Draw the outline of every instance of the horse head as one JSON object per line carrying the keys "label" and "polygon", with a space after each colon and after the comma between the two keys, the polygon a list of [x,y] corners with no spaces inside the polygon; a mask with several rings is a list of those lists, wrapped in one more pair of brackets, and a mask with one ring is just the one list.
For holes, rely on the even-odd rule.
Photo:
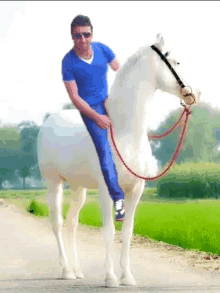
{"label": "horse head", "polygon": [[166,49],[164,39],[160,33],[156,37],[156,41],[152,47],[155,47],[154,57],[154,61],[156,73],[156,88],[174,95],[184,100],[187,105],[191,105],[198,102],[200,97],[200,91],[191,87],[182,76],[179,70],[179,62],[172,56],[171,51]]}

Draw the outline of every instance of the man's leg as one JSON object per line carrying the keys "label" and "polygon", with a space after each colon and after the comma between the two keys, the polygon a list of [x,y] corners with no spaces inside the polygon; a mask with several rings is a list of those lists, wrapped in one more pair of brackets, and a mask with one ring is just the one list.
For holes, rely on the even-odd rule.
{"label": "man's leg", "polygon": [[[108,133],[107,129],[102,129],[91,119],[82,115],[83,120],[90,134],[95,146],[99,159],[101,168],[107,187],[108,187],[109,193],[115,204],[116,214],[118,209],[120,212],[116,218],[118,221],[123,220],[123,215],[124,211],[123,207],[124,193],[120,187],[118,183],[118,178],[116,168],[114,162],[111,148],[110,144],[108,140]],[[101,114],[105,114],[102,109],[96,109]]]}

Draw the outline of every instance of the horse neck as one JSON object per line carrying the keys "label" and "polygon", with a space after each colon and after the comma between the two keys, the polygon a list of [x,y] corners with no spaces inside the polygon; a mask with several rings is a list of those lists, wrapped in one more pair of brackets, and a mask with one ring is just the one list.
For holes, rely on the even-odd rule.
{"label": "horse neck", "polygon": [[[149,73],[144,76],[142,70],[138,70],[138,65],[126,78],[122,85],[116,80],[110,92],[108,103],[108,109],[111,120],[113,124],[116,137],[118,137],[130,135],[130,139],[131,139],[136,143],[140,143],[141,140],[147,136],[148,116],[147,112],[148,110],[147,106],[148,102],[154,94],[155,90],[155,81],[152,70],[147,72]],[[150,66],[146,66],[146,73]]]}

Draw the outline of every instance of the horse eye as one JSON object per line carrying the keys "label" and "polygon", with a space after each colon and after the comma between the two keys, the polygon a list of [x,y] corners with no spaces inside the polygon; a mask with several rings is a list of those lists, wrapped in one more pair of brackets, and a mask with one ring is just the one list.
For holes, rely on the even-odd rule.
{"label": "horse eye", "polygon": [[179,61],[178,63],[177,61],[177,65],[180,65]]}

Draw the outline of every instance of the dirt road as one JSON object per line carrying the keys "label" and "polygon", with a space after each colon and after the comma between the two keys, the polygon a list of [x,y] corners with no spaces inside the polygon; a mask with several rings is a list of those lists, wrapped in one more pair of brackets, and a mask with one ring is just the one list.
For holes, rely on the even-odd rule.
{"label": "dirt road", "polygon": [[[203,254],[190,252],[164,244],[145,240],[134,237],[131,248],[131,268],[138,285],[137,287],[131,287],[121,286],[118,288],[105,288],[104,283],[104,244],[98,230],[80,226],[78,232],[77,242],[79,257],[85,279],[69,280],[60,280],[60,270],[58,262],[58,251],[55,238],[51,230],[49,221],[43,219],[39,219],[28,214],[22,213],[11,205],[6,206],[2,201],[0,207],[0,292],[41,292],[143,292],[176,292],[180,293],[185,292],[189,293],[194,292],[220,292],[220,275],[219,271],[220,261],[218,258],[214,259],[209,259]],[[115,270],[118,277],[122,274],[119,265],[120,243],[120,234],[117,234],[114,250]]]}

